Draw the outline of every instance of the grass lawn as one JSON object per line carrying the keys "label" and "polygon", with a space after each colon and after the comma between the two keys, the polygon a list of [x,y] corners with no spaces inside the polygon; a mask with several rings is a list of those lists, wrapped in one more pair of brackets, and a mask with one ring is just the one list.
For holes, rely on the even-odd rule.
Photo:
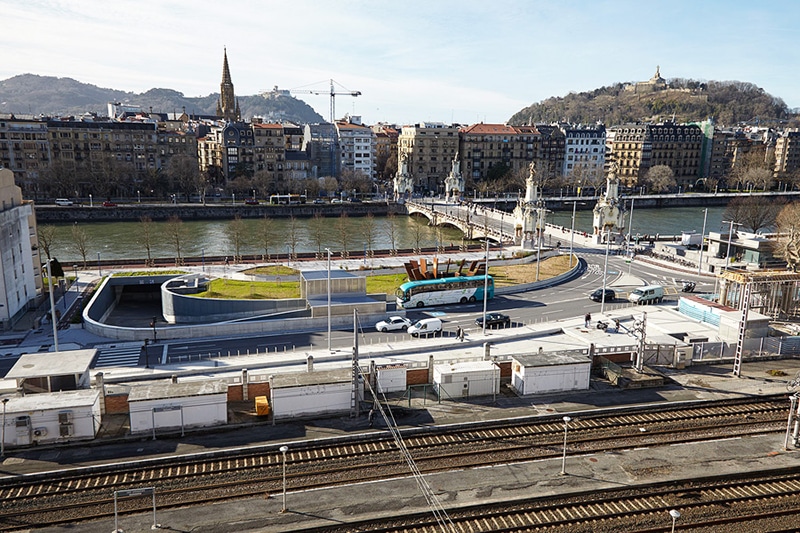
{"label": "grass lawn", "polygon": [[[245,281],[226,279],[215,279],[209,285],[207,291],[193,295],[200,297],[230,299],[279,299],[300,297],[300,286],[298,281]],[[490,265],[490,273],[495,279],[495,286],[499,287],[536,282],[536,262],[518,265],[494,266]],[[384,293],[393,295],[398,287],[408,279],[405,272],[401,273],[366,276],[366,289],[368,294]],[[539,267],[539,279],[543,280],[559,275],[569,269],[569,255],[562,255],[546,259]],[[292,276],[300,274],[297,270],[278,265],[249,269],[245,273],[252,275]]]}

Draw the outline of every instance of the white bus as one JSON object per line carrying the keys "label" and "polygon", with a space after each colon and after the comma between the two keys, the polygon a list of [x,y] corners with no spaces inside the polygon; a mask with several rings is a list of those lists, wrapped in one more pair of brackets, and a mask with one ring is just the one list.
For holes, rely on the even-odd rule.
{"label": "white bus", "polygon": [[434,305],[458,303],[471,303],[484,298],[484,286],[488,287],[487,298],[492,298],[494,294],[494,285],[492,276],[488,276],[488,285],[485,275],[477,276],[458,276],[425,280],[411,281],[402,284],[396,291],[397,306],[404,308],[424,307]]}
{"label": "white bus", "polygon": [[277,194],[275,195],[271,195],[269,199],[269,203],[277,205],[278,204],[287,205],[306,204],[306,195],[294,194],[287,194],[283,195]]}

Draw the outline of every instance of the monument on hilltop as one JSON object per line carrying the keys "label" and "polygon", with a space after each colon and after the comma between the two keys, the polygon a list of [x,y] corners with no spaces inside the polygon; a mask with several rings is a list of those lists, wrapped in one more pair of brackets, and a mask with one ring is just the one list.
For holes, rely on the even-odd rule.
{"label": "monument on hilltop", "polygon": [[[600,197],[596,205],[593,210],[593,234],[595,243],[600,244],[604,243],[606,234],[610,235],[616,232],[620,232],[625,228],[624,219],[624,207],[619,197],[619,180],[617,176],[618,166],[616,162],[611,162],[608,169],[606,190]],[[612,235],[612,243],[614,238]]]}

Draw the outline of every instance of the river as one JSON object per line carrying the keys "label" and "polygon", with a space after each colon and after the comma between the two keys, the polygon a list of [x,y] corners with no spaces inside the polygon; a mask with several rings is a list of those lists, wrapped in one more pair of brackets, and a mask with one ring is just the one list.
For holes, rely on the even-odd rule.
{"label": "river", "polygon": [[[147,256],[141,239],[142,227],[141,222],[83,222],[78,227],[86,233],[88,245],[87,261],[95,262],[99,256],[101,260],[141,259]],[[393,224],[388,217],[374,217],[373,249],[391,249],[390,230],[394,223],[396,248],[434,247],[439,243],[446,245],[461,243],[462,235],[456,228],[445,227],[438,230],[427,225],[426,219],[397,216]],[[685,231],[701,232],[703,223],[704,208],[682,208],[638,209],[634,208],[632,234],[650,234],[673,235]],[[217,256],[234,256],[234,251],[228,229],[232,221],[224,220],[208,221],[183,221],[186,234],[181,244],[181,256],[186,257]],[[335,252],[342,250],[342,233],[346,231],[349,251],[365,250],[364,233],[367,223],[365,218],[346,218],[343,230],[338,218],[329,218],[321,229],[322,241]],[[76,263],[82,259],[72,235],[72,224],[56,224],[56,234],[51,254],[64,264]],[[261,219],[243,219],[245,238],[240,250],[242,255],[259,255],[265,253],[259,239]],[[269,250],[269,254],[286,254],[290,248],[290,219],[275,218],[271,220],[274,238]],[[166,222],[154,222],[156,230],[151,247],[152,257],[169,258],[175,256],[175,245],[168,239]],[[296,219],[297,253],[317,251],[311,219]],[[710,207],[705,231],[728,231],[722,222],[724,207]],[[575,223],[576,230],[590,232],[592,224],[592,211],[577,211]],[[547,221],[570,228],[572,213],[567,211],[549,212]],[[627,212],[625,221],[627,226],[630,214]]]}

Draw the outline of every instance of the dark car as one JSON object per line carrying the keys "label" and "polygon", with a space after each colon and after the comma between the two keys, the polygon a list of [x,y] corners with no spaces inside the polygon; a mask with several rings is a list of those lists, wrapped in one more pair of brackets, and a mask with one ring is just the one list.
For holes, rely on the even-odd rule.
{"label": "dark car", "polygon": [[[504,314],[498,313],[486,313],[486,327],[497,326],[508,327],[512,324],[509,316]],[[483,327],[484,320],[483,316],[476,318],[475,322],[477,326]]]}
{"label": "dark car", "polygon": [[116,207],[117,204],[111,201],[104,201],[102,204],[103,207]]}
{"label": "dark car", "polygon": [[245,200],[245,204],[248,205],[259,205],[259,200],[255,198],[248,198],[246,199]]}
{"label": "dark car", "polygon": [[346,200],[350,203],[362,203],[362,202],[359,198],[353,197],[349,198]]}
{"label": "dark car", "polygon": [[596,302],[600,302],[601,299],[607,302],[615,300],[616,296],[615,291],[607,288],[605,291],[605,298],[602,298],[603,293],[603,289],[598,289],[593,292],[589,295],[590,299]]}

